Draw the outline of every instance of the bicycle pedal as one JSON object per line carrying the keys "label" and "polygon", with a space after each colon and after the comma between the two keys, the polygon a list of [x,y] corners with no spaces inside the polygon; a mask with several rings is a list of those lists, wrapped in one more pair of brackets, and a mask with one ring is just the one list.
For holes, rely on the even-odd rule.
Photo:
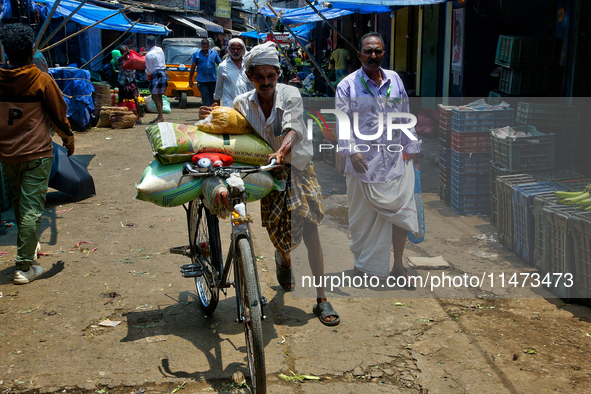
{"label": "bicycle pedal", "polygon": [[266,297],[264,296],[261,297],[261,302],[262,306],[264,306],[268,305],[268,301]]}
{"label": "bicycle pedal", "polygon": [[177,254],[182,255],[186,257],[190,257],[190,247],[189,245],[185,245],[183,246],[173,247],[169,249],[169,253],[173,254]]}
{"label": "bicycle pedal", "polygon": [[198,277],[203,275],[202,267],[196,264],[188,264],[186,265],[181,266],[181,272],[183,277]]}

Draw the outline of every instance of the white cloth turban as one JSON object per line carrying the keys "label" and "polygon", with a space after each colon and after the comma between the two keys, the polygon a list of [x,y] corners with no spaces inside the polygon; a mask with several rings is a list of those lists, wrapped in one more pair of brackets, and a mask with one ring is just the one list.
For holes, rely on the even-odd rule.
{"label": "white cloth turban", "polygon": [[280,66],[279,59],[275,43],[271,41],[258,45],[251,49],[249,53],[244,57],[244,66],[245,70],[249,70],[250,66],[265,65],[269,65],[273,66],[278,67]]}

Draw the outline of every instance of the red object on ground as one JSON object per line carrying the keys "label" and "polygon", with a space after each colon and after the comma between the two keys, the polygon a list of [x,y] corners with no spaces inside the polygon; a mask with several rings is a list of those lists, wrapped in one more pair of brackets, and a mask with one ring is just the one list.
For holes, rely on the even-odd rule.
{"label": "red object on ground", "polygon": [[136,106],[134,101],[125,101],[118,104],[117,103],[117,107],[127,107],[130,112],[133,112],[138,118],[138,114]]}
{"label": "red object on ground", "polygon": [[[225,167],[233,164],[233,158],[229,155],[218,153],[209,153],[206,152],[202,153],[198,153],[192,156],[192,163],[197,164],[200,159],[205,158],[210,159],[215,166],[220,166]],[[216,165],[217,162],[221,163]]]}
{"label": "red object on ground", "polygon": [[128,70],[126,69],[143,71],[146,69],[145,60],[145,56],[141,56],[136,52],[132,50],[130,50],[129,56],[128,58],[123,65],[122,69]]}

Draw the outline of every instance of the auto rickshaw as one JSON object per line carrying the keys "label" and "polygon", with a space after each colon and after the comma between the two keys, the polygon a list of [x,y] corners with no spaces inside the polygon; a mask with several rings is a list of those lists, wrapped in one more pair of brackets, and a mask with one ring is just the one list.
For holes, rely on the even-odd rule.
{"label": "auto rickshaw", "polygon": [[165,93],[166,97],[175,97],[179,102],[179,108],[184,109],[186,106],[188,96],[200,97],[201,95],[197,87],[197,83],[194,83],[193,88],[189,87],[189,77],[192,61],[192,56],[194,52],[201,49],[201,41],[206,37],[193,37],[189,38],[167,38],[162,41],[162,46],[165,56],[166,69],[169,76],[168,86]]}

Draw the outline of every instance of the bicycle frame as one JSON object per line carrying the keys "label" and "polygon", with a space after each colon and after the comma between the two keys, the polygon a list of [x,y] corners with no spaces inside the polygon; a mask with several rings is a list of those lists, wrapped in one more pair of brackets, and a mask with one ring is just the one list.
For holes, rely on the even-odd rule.
{"label": "bicycle frame", "polygon": [[[226,289],[234,285],[235,289],[237,306],[237,322],[241,322],[243,314],[241,303],[240,282],[238,279],[238,269],[235,264],[237,257],[238,243],[240,239],[246,238],[252,251],[254,248],[250,234],[250,224],[238,222],[230,218],[232,229],[231,240],[223,269],[218,277],[218,281],[215,285],[220,289]],[[190,164],[186,164],[184,170],[184,176],[227,176],[228,172],[232,168],[214,168],[204,173],[193,169]],[[229,187],[229,193],[231,197],[232,207],[236,207],[239,203],[244,203],[244,211],[243,215],[238,214],[235,209],[231,215],[246,216],[246,197],[244,192],[233,187]],[[266,317],[262,313],[263,308],[266,302],[261,294],[260,284],[256,261],[256,256],[253,256],[254,272],[255,272],[258,289],[258,294],[260,295],[259,304],[261,307],[261,313],[263,320]],[[239,171],[263,171],[275,167],[275,163],[273,160],[270,165],[258,167],[256,170],[239,167],[234,170]],[[229,275],[232,267],[234,267],[234,282],[229,281]],[[199,264],[204,266],[200,256],[198,256]]]}

